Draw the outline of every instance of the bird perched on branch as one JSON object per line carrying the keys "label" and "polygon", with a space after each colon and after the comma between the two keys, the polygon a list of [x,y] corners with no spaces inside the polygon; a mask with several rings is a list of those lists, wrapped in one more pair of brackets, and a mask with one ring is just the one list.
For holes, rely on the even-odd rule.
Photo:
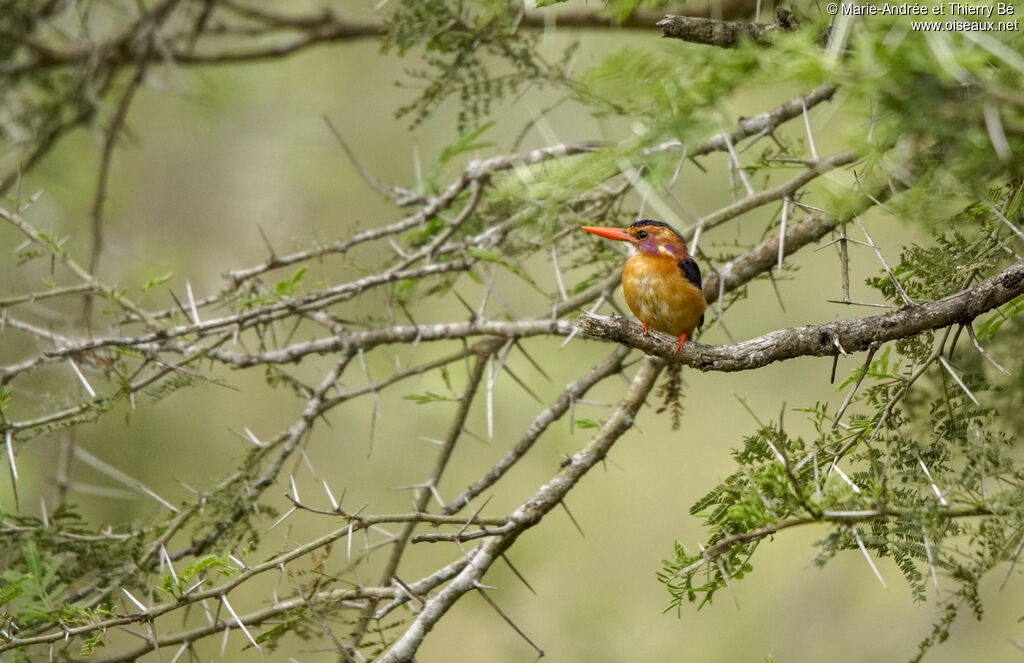
{"label": "bird perched on branch", "polygon": [[640,220],[625,228],[583,226],[583,230],[604,238],[628,242],[633,250],[624,267],[622,277],[623,294],[629,308],[642,324],[644,333],[651,329],[671,335],[678,339],[675,353],[679,352],[694,329],[702,326],[707,303],[703,294],[700,270],[695,260],[691,257],[681,236],[669,224],[651,220]]}

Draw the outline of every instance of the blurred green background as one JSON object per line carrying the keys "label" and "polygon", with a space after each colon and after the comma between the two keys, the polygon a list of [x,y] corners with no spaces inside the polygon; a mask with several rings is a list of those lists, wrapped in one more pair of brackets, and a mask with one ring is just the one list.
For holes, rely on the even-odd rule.
{"label": "blurred green background", "polygon": [[[752,574],[704,609],[662,614],[669,597],[654,575],[677,539],[692,549],[705,538],[700,519],[688,515],[688,507],[734,468],[730,454],[757,425],[739,398],[763,421],[776,420],[784,405],[787,431],[811,433],[797,407],[843,398],[829,382],[830,359],[798,359],[752,372],[707,375],[686,369],[686,416],[678,433],[649,407],[613,450],[605,469],[586,477],[568,500],[583,537],[560,509],[520,539],[509,557],[537,592],[535,596],[500,564],[486,578],[495,601],[553,661],[694,660],[856,661],[908,659],[937,616],[936,604],[916,605],[892,560],[875,560],[889,588],[881,587],[862,555],[849,551],[821,569],[808,564],[817,549],[815,528],[794,529],[761,546]],[[219,290],[226,270],[256,264],[268,255],[259,227],[279,254],[392,221],[403,215],[363,183],[322,119],[329,116],[366,170],[380,181],[410,187],[454,136],[454,104],[414,130],[393,115],[415,92],[395,86],[419,56],[382,55],[375,41],[317,48],[285,60],[239,66],[154,70],[129,115],[130,140],[119,147],[113,164],[102,277],[137,292],[144,281],[170,271],[174,278],[142,299],[147,306],[171,306],[168,287],[180,296],[188,282],[199,297]],[[172,503],[188,495],[181,482],[205,491],[230,472],[248,447],[235,433],[246,427],[264,439],[291,424],[303,403],[267,386],[259,371],[223,375],[239,392],[206,384],[111,414],[76,430],[81,447],[137,478]],[[391,488],[420,483],[431,469],[436,448],[416,436],[443,438],[452,403],[415,405],[402,396],[445,389],[435,374],[385,390],[371,444],[372,399],[358,399],[335,410],[306,445],[311,464],[350,510],[366,504],[366,514],[409,511],[410,492]],[[725,321],[737,341],[775,329],[873,313],[825,303],[841,295],[836,252],[809,247],[795,255],[780,287],[783,310],[769,282],[752,283],[749,297],[727,313]],[[79,257],[89,250],[89,214],[99,159],[98,136],[78,130],[25,179],[22,192],[44,191],[29,216],[39,227],[56,229]],[[530,661],[537,655],[478,595],[464,598],[426,640],[417,660]],[[1018,661],[1023,655],[1009,639],[1024,640],[1016,594],[1022,587],[1016,576],[999,592],[1000,573],[985,583],[986,618],[980,625],[964,614],[953,627],[951,641],[929,653],[926,661]],[[542,407],[504,376],[496,382],[494,438],[461,440],[439,492],[449,499],[500,457]],[[498,489],[482,515],[496,518],[528,498],[589,435],[586,429],[570,432],[568,417],[552,428]],[[559,338],[526,344],[552,377],[549,383],[517,353],[510,364],[544,400],[552,397],[613,347],[577,338],[563,349]],[[74,465],[72,500],[97,524],[151,520],[160,508],[149,498],[117,499],[89,494],[91,486],[122,487],[78,462]],[[19,454],[21,509],[30,513],[51,493],[57,438],[36,438]],[[729,202],[725,158],[708,157],[706,174],[688,164],[675,190],[701,214]],[[501,110],[486,137],[497,144],[479,156],[502,153],[524,125],[562,94],[535,89]],[[579,72],[620,47],[659,38],[640,32],[593,31],[550,34],[544,44],[555,54],[570,40],[580,39]],[[65,364],[18,390],[14,415],[31,413],[36,402],[75,401],[79,385]],[[545,117],[551,131],[561,142],[616,136],[621,126],[598,122],[570,102]],[[340,526],[335,519],[297,513],[266,535],[255,559]],[[328,259],[312,265],[307,284],[348,279],[390,255],[386,246],[372,246],[350,263]],[[416,544],[398,571],[407,582],[458,556],[451,544]],[[871,213],[869,227],[892,261],[901,245],[926,235],[883,214]],[[754,214],[720,227],[702,239],[702,249],[759,239],[764,217]],[[501,274],[498,291],[523,316],[547,309],[543,299],[517,279]],[[827,104],[811,113],[821,154],[838,147],[844,121]],[[289,640],[266,660],[333,660],[329,642]],[[799,90],[779,88],[735,100],[734,115],[751,115],[788,99]],[[36,287],[44,269],[1,264],[2,291],[16,293]],[[418,322],[460,319],[466,315],[459,302],[447,298],[411,309]],[[873,254],[853,250],[853,299],[875,301],[862,280],[878,270]],[[388,347],[367,356],[369,375],[380,378],[408,358],[409,347]],[[288,580],[268,578],[231,599],[253,610],[274,591],[291,593]],[[304,501],[325,506],[328,501],[308,468],[299,460],[290,467]],[[29,317],[71,334],[74,321],[49,302],[31,308]],[[613,404],[622,393],[623,381],[611,377],[588,395],[588,400]],[[259,660],[237,631],[229,636],[228,660]],[[367,296],[350,308],[358,315],[384,316],[382,299]],[[534,277],[554,292],[551,264],[537,259],[529,264]],[[482,398],[467,422],[470,431],[487,438]],[[287,483],[269,491],[263,501],[285,512]],[[452,351],[454,344],[418,348],[416,362]],[[456,289],[473,304],[483,290],[466,279]],[[863,356],[841,359],[837,382],[859,366]],[[313,376],[333,360],[308,359],[298,371]],[[575,417],[601,419],[605,408],[579,404]],[[0,235],[0,248],[8,255],[21,240],[8,230]],[[328,569],[345,567],[344,544],[332,551]],[[710,327],[700,342],[729,342],[719,327]],[[355,577],[375,583],[377,567],[361,567]],[[4,362],[26,350],[13,344],[0,348]],[[529,133],[524,148],[545,144],[536,128]],[[465,381],[464,367],[452,370],[457,391]],[[5,484],[1,504],[10,511],[14,500]],[[492,300],[487,312],[500,314],[501,304]]]}

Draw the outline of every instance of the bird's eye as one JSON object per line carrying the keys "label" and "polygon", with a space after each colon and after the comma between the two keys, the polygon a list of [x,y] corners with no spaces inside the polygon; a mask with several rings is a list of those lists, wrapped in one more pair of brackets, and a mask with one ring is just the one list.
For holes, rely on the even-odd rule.
{"label": "bird's eye", "polygon": [[639,240],[645,239],[649,236],[648,232],[644,230],[639,230],[636,235],[637,239],[641,239]]}

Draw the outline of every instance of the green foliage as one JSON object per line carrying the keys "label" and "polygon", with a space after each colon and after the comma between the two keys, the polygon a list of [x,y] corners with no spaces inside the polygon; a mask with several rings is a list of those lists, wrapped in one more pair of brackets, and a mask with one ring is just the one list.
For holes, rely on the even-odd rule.
{"label": "green foliage", "polygon": [[123,398],[127,395],[118,391],[113,397],[98,397],[79,404],[75,414],[67,418],[38,426],[33,428],[30,433],[26,432],[18,436],[24,439],[31,436],[51,433],[83,423],[94,421],[104,414],[110,411]]}
{"label": "green foliage", "polygon": [[977,333],[979,339],[987,341],[992,339],[999,331],[1003,324],[1008,321],[1014,316],[1024,311],[1024,296],[1019,296],[1006,304],[998,308],[985,319],[980,326]]}
{"label": "green foliage", "polygon": [[191,386],[200,380],[195,377],[185,373],[174,372],[151,388],[146,391],[147,395],[156,403],[167,398],[180,390]]}
{"label": "green foliage", "polygon": [[19,266],[23,265],[37,258],[45,257],[49,254],[42,250],[31,246],[16,252],[16,264]]}
{"label": "green foliage", "polygon": [[83,638],[80,653],[81,656],[90,656],[94,653],[96,649],[104,644],[105,634],[101,631],[95,631],[97,632]]}
{"label": "green foliage", "polygon": [[168,573],[161,578],[161,589],[169,596],[176,600],[182,599],[185,591],[195,579],[205,576],[207,571],[215,570],[221,575],[229,577],[236,574],[238,568],[231,564],[226,555],[220,556],[212,554],[207,554],[196,558],[182,571],[176,574]]}
{"label": "green foliage", "polygon": [[505,268],[539,291],[543,294],[547,295],[532,278],[529,273],[516,263],[501,256],[492,251],[486,249],[475,247],[469,247],[466,251],[467,255],[484,262],[488,262],[497,264]]}
{"label": "green foliage", "polygon": [[261,646],[265,646],[271,652],[276,650],[284,636],[288,634],[293,634],[304,640],[308,640],[319,632],[313,621],[305,608],[297,608],[280,616],[274,625],[258,634],[255,639]]}
{"label": "green foliage", "polygon": [[[446,100],[453,97],[459,100],[458,127],[460,131],[480,123],[480,119],[489,115],[496,103],[519,94],[530,84],[567,81],[566,70],[570,57],[570,52],[554,63],[549,63],[537,53],[538,36],[516,31],[517,10],[509,3],[493,1],[469,3],[446,0],[401,0],[391,16],[386,46],[404,54],[415,47],[424,49],[420,59],[428,68],[407,71],[410,77],[420,82],[422,91],[416,100],[398,110],[397,116],[412,115],[414,127],[424,121]],[[493,72],[495,58],[509,67],[499,73]]]}
{"label": "green foliage", "polygon": [[169,281],[173,276],[173,272],[167,272],[151,278],[146,281],[141,288],[141,292],[144,294]]}
{"label": "green foliage", "polygon": [[[209,495],[204,496],[204,509],[199,518],[193,521],[194,530],[198,534],[216,531],[222,549],[229,549],[233,546],[243,547],[248,546],[255,547],[260,541],[265,530],[258,529],[263,518],[272,519],[278,515],[278,511],[272,506],[261,504],[256,509],[248,499],[249,495],[247,484],[239,479],[221,484]],[[209,568],[215,568],[223,573],[224,567],[218,560],[223,561],[226,557],[199,556],[196,561],[201,565],[193,570],[192,574]],[[256,448],[245,460],[245,469],[249,471],[260,457],[264,449]]]}
{"label": "green foliage", "polygon": [[[904,249],[900,263],[892,270],[904,290],[914,302],[923,303],[944,297],[971,285],[982,274],[988,274],[1010,262],[1002,247],[1012,239],[1011,232],[990,209],[991,204],[986,201],[974,203],[948,221],[948,230],[944,230],[934,236],[935,245],[928,247],[912,245]],[[903,302],[889,276],[883,275],[868,280],[868,284],[882,292],[888,300],[903,306]],[[1010,303],[1003,307],[1008,312],[1013,309]]]}
{"label": "green foliage", "polygon": [[[718,589],[750,572],[756,547],[769,536],[790,528],[812,526],[824,531],[815,561],[822,566],[841,553],[893,558],[916,601],[925,601],[932,592],[931,578],[942,574],[957,586],[936,596],[943,607],[932,634],[922,640],[916,659],[948,636],[949,628],[963,606],[980,618],[982,607],[978,586],[984,574],[1014,558],[1024,523],[1024,474],[1014,451],[1014,441],[1022,432],[1008,412],[993,406],[1001,401],[980,358],[963,358],[962,353],[976,354],[960,333],[922,334],[882,349],[866,368],[858,366],[838,389],[846,391],[863,379],[842,422],[824,402],[800,409],[818,434],[815,438],[790,437],[776,424],[761,425],[734,454],[738,469],[694,505],[690,512],[703,518],[711,533],[700,554],[691,552],[679,543],[659,574],[671,596],[669,607],[678,609],[685,601],[707,606]],[[908,246],[893,272],[907,293],[918,303],[940,298],[996,273],[1012,260],[1003,247],[1014,242],[1012,231],[991,210],[1015,200],[1014,188],[1000,187],[1004,199],[972,204],[951,218],[928,246]],[[1016,299],[987,318],[979,327],[991,353],[1016,342],[1015,335],[998,333],[1021,305]],[[882,274],[867,281],[897,306],[903,304],[889,276]]]}
{"label": "green foliage", "polygon": [[707,133],[707,128],[715,123],[714,113],[719,110],[719,105],[758,68],[761,54],[757,47],[747,44],[733,50],[682,50],[672,42],[664,41],[642,46],[629,46],[611,55],[584,74],[578,98],[599,114],[623,115],[643,120],[644,126],[636,125],[635,130],[642,136],[674,135],[682,137]]}
{"label": "green foliage", "polygon": [[437,402],[445,402],[456,401],[460,399],[442,395],[429,391],[423,394],[412,394],[403,396],[404,399],[412,401],[419,405]]}
{"label": "green foliage", "polygon": [[[38,518],[8,513],[0,514],[6,526],[0,536],[0,564],[4,569],[0,576],[0,611],[19,629],[34,623],[63,623],[67,625],[87,623],[106,611],[106,601],[91,609],[66,600],[68,593],[76,587],[120,574],[127,586],[135,586],[134,572],[124,573],[142,546],[142,536],[136,533],[98,532],[87,527],[84,520],[72,507],[62,506],[47,516],[46,522]],[[95,639],[87,645],[92,648],[100,644],[100,639]]]}
{"label": "green foliage", "polygon": [[4,418],[4,413],[11,401],[14,391],[13,387],[9,385],[0,386],[0,419]]}
{"label": "green foliage", "polygon": [[274,289],[274,293],[277,298],[281,298],[292,297],[298,290],[305,275],[309,267],[304,265],[297,270],[293,275],[276,283]]}
{"label": "green foliage", "polygon": [[41,619],[50,619],[56,606],[66,587],[65,583],[60,581],[58,572],[62,564],[61,559],[49,559],[45,563],[41,560],[35,542],[30,542],[22,547],[22,561],[26,568],[23,573],[9,568],[0,575],[8,584],[4,592],[13,598],[23,595],[30,600],[16,613],[18,619],[27,623]]}
{"label": "green foliage", "polygon": [[443,166],[456,156],[488,147],[494,144],[491,142],[480,142],[478,139],[494,125],[494,122],[487,122],[478,127],[473,128],[461,133],[456,140],[444,148],[438,158],[438,165]]}

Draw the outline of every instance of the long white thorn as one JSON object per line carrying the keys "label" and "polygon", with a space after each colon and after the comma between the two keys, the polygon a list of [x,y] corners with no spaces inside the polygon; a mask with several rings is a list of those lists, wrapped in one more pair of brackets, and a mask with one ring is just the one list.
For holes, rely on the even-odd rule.
{"label": "long white thorn", "polygon": [[861,551],[864,555],[869,565],[882,586],[887,589],[887,586],[878,569],[869,554],[855,526],[851,526],[851,530],[854,535],[858,545]]}
{"label": "long white thorn", "polygon": [[568,300],[568,298],[563,279],[558,260],[557,253],[553,242],[550,247],[551,251],[551,256],[557,285],[562,301]]}
{"label": "long white thorn", "polygon": [[254,647],[260,650],[260,646],[256,641],[229,602],[226,596],[222,596],[221,599],[224,605],[235,620],[239,627],[245,634]]}
{"label": "long white thorn", "polygon": [[934,564],[933,555],[931,549],[929,538],[927,535],[923,535],[923,540],[927,558],[933,583],[937,592],[939,591],[939,584]]}
{"label": "long white thorn", "polygon": [[975,405],[980,405],[978,401],[973,394],[967,387],[944,357],[940,356],[939,360],[942,365],[952,377],[954,380]]}
{"label": "long white thorn", "polygon": [[252,432],[248,427],[242,427],[245,434],[244,438],[251,443],[256,446],[260,448],[265,448],[267,444],[259,440]]}
{"label": "long white thorn", "polygon": [[179,648],[175,654],[170,661],[170,663],[176,663],[181,656],[188,648],[191,643],[189,642],[184,642]]}
{"label": "long white thorn", "polygon": [[202,324],[199,315],[190,281],[186,281],[186,293],[190,308],[190,311],[193,319],[193,323],[197,325]]}
{"label": "long white thorn", "polygon": [[17,482],[18,478],[18,472],[14,455],[13,446],[13,433],[9,428],[5,433],[5,444],[8,457],[11,474],[14,481]]}
{"label": "long white thorn", "polygon": [[1014,224],[1000,211],[988,201],[984,201],[989,210],[1003,221],[1021,240],[1024,240],[1024,232]]}
{"label": "long white thorn", "polygon": [[161,542],[160,552],[164,562],[166,564],[169,571],[176,584],[180,582],[178,577],[173,566],[172,561],[166,549],[165,545]]}
{"label": "long white thorn", "polygon": [[126,588],[122,587],[122,592],[144,613],[149,611],[144,604],[143,604],[130,593]]}
{"label": "long white thorn", "polygon": [[777,261],[777,274],[781,276],[783,261],[785,254],[785,241],[786,229],[789,212],[789,196],[783,198],[780,227],[779,241]]}
{"label": "long white thorn", "polygon": [[921,467],[927,477],[934,492],[940,502],[944,506],[948,506],[948,502],[944,497],[933,478],[923,460],[919,456],[918,460]]}
{"label": "long white thorn", "polygon": [[338,511],[339,505],[327,483],[326,480],[322,480],[322,483],[333,509]]}
{"label": "long white thorn", "polygon": [[177,513],[178,509],[139,481],[127,474],[83,450],[81,446],[75,445],[74,454],[76,458],[111,478],[138,491],[146,494],[173,512]]}
{"label": "long white thorn", "polygon": [[851,488],[856,494],[860,494],[861,492],[860,488],[846,475],[836,463],[833,463],[832,467],[837,473]]}
{"label": "long white thorn", "polygon": [[493,439],[493,432],[494,410],[493,396],[495,376],[494,366],[495,360],[493,356],[488,359],[488,375],[486,399],[486,411],[488,439]]}
{"label": "long white thorn", "polygon": [[990,140],[997,155],[1002,161],[1011,161],[1012,155],[998,111],[993,105],[986,105],[983,110],[986,127]]}
{"label": "long white thorn", "polygon": [[92,399],[96,397],[96,393],[87,380],[77,364],[73,359],[69,358],[68,360],[74,372]]}
{"label": "long white thorn", "polygon": [[293,513],[298,509],[293,506],[275,522],[271,526],[267,531],[268,533],[274,529],[286,519]]}
{"label": "long white thorn", "polygon": [[723,129],[722,136],[723,137],[729,154],[731,162],[741,181],[748,195],[753,195],[756,193],[738,159],[738,157],[733,147],[729,132]]}
{"label": "long white thorn", "polygon": [[808,140],[808,144],[812,157],[816,161],[820,160],[816,147],[810,124],[808,111],[805,100],[801,98],[801,103],[802,107],[804,124]]}

